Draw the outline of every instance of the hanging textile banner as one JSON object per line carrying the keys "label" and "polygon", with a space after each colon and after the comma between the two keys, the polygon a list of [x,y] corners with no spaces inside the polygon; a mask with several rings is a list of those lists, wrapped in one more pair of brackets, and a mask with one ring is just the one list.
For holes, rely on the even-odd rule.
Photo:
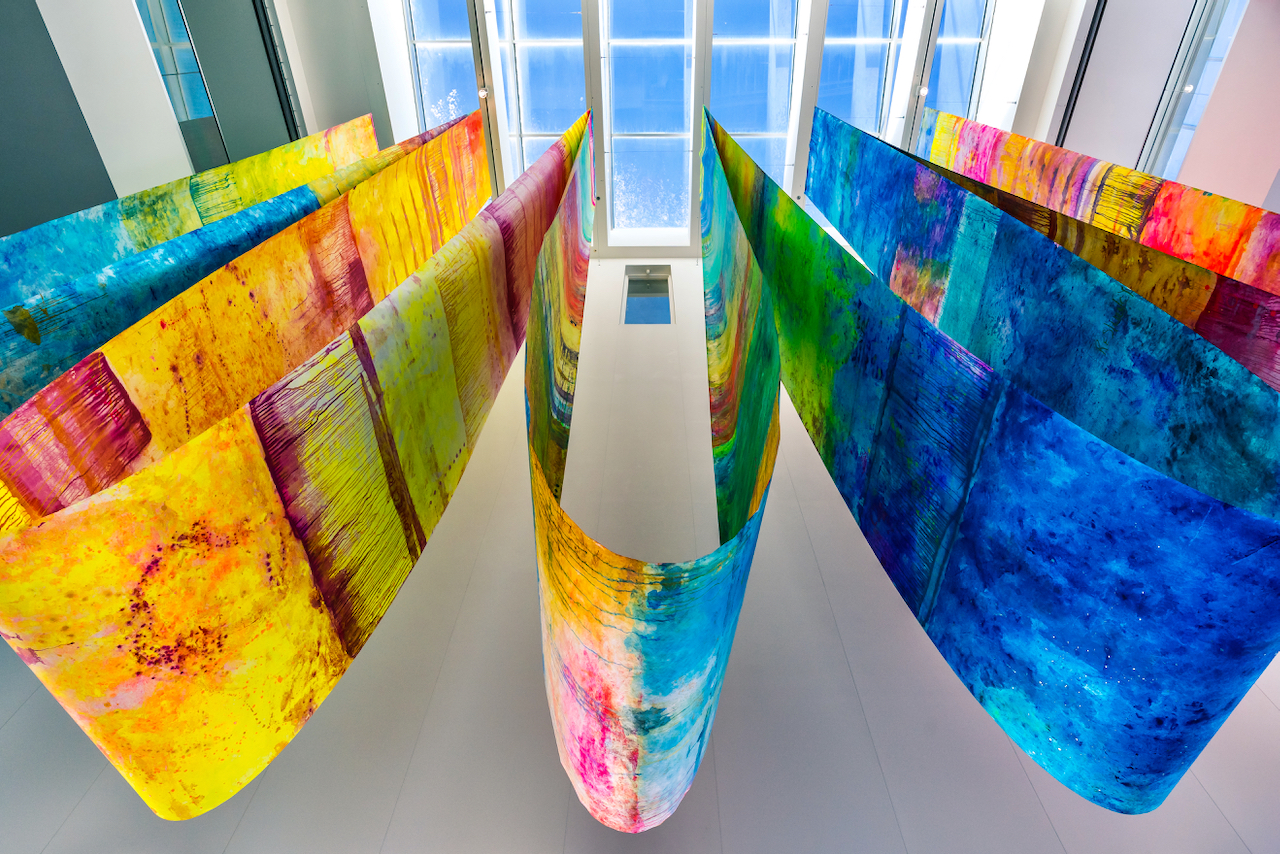
{"label": "hanging textile banner", "polygon": [[[90,395],[81,409],[99,405],[108,436],[144,448],[159,442],[158,458],[135,473],[108,471],[104,487],[79,479],[95,495],[49,511],[39,524],[0,537],[0,632],[150,807],[162,817],[180,820],[205,813],[238,792],[290,741],[339,679],[390,605],[453,493],[499,387],[523,339],[534,262],[565,185],[586,118],[495,200],[477,212],[490,184],[478,121],[466,120],[229,266],[215,297],[164,307],[147,319],[147,354],[130,372],[124,349],[105,348],[66,378]],[[59,458],[23,444],[30,467],[52,472]],[[239,308],[218,325],[208,319],[229,297]],[[113,387],[122,390],[110,409],[103,402]],[[204,397],[191,397],[195,386],[215,389]],[[322,331],[329,339],[306,352]],[[127,386],[138,375],[152,385]]]}
{"label": "hanging textile banner", "polygon": [[262,153],[143,191],[0,238],[0,308],[21,303],[57,283],[73,280],[167,241],[196,230],[376,154],[378,150],[370,114]]}
{"label": "hanging textile banner", "polygon": [[1032,228],[1142,296],[1236,360],[1274,389],[1280,390],[1280,326],[1271,319],[1280,308],[1280,296],[1227,277],[973,179],[921,159],[930,169]]}
{"label": "hanging textile banner", "polygon": [[[806,192],[871,269],[852,258],[768,178],[717,125],[711,129],[728,186],[774,302],[784,382],[828,470],[891,580],[952,669],[1017,744],[1063,784],[1107,809],[1136,814],[1158,806],[1280,647],[1280,612],[1260,605],[1280,589],[1280,539],[1274,474],[1276,393],[1175,320],[1052,242],[876,139],[817,111]],[[714,162],[704,162],[704,195],[719,176]]]}
{"label": "hanging textile banner", "polygon": [[966,176],[1272,294],[1280,294],[1280,214],[1080,154],[953,115],[926,108],[915,152],[921,157]]}
{"label": "hanging textile banner", "polygon": [[620,555],[588,537],[559,505],[572,414],[595,193],[589,144],[580,150],[577,168],[539,259],[526,355],[526,392],[546,685],[560,758],[581,802],[597,820],[619,831],[639,832],[657,825],[673,813],[691,784],[708,741],[754,550],[778,443],[778,356],[769,303],[741,228],[726,216],[728,195],[703,199],[705,297],[716,488],[721,547],[689,562],[653,564]]}
{"label": "hanging textile banner", "polygon": [[457,233],[489,198],[490,189],[480,116],[476,113],[192,286],[89,354],[0,422],[0,531],[16,529],[73,504],[152,464],[226,417],[340,334]]}
{"label": "hanging textile banner", "polygon": [[9,324],[0,326],[0,418],[8,415],[30,397],[104,343],[208,275],[339,196],[453,126],[458,119],[305,184],[80,277],[48,283],[41,287],[25,286],[22,301],[3,310]]}

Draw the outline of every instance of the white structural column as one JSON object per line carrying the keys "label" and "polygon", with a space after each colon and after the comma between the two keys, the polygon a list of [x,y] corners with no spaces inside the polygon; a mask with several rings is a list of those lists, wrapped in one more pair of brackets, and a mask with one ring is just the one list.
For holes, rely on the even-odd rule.
{"label": "white structural column", "polygon": [[37,0],[38,6],[117,195],[124,196],[189,175],[192,170],[186,147],[134,0]]}
{"label": "white structural column", "polygon": [[[407,22],[403,0],[368,0],[368,7],[387,105],[395,140],[402,141],[420,133],[419,119]],[[303,112],[309,127],[320,130],[315,120],[315,110],[301,75],[295,65],[294,76]],[[287,51],[293,56],[299,55],[291,19],[286,27],[284,9],[288,0],[275,0]]]}
{"label": "white structural column", "polygon": [[794,60],[793,81],[785,160],[784,188],[796,201],[802,198],[805,187],[810,137],[819,88],[829,0],[800,0],[797,12],[796,54]]}

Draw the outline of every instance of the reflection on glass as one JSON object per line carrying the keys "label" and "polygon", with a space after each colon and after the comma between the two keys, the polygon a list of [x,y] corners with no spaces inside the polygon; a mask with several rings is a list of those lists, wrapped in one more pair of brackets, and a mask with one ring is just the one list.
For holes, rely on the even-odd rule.
{"label": "reflection on glass", "polygon": [[575,122],[586,109],[583,55],[581,46],[548,46],[531,43],[519,46],[519,72],[522,133],[561,133]]}
{"label": "reflection on glass", "polygon": [[689,223],[691,171],[691,156],[687,138],[615,138],[612,163],[613,228],[687,228]]}
{"label": "reflection on glass", "polygon": [[983,33],[987,4],[986,0],[945,0],[942,14],[925,103],[929,107],[962,116],[969,116]]}
{"label": "reflection on glass", "polygon": [[1172,107],[1172,117],[1167,124],[1157,145],[1155,157],[1150,168],[1153,173],[1170,180],[1176,180],[1194,135],[1222,69],[1223,63],[1240,25],[1248,0],[1218,0],[1210,10],[1204,34],[1191,58],[1187,71],[1177,92]]}
{"label": "reflection on glass", "polygon": [[213,111],[177,0],[135,0],[177,120],[181,122],[213,116]]}
{"label": "reflection on glass", "polygon": [[889,41],[876,44],[831,44],[826,46],[823,54],[817,106],[844,121],[872,134],[878,133],[886,94],[886,63],[889,51]]}
{"label": "reflection on glass", "polygon": [[692,45],[624,46],[613,47],[610,63],[612,90],[612,109],[613,131],[620,134],[641,133],[688,133],[691,95],[687,77],[691,65]]}
{"label": "reflection on glass", "polygon": [[611,0],[609,17],[611,22],[609,33],[610,39],[692,39],[692,3],[685,0]]}
{"label": "reflection on glass", "polygon": [[582,21],[580,0],[520,0],[519,4],[515,6],[518,26],[517,31],[520,39],[571,39],[582,40]]}
{"label": "reflection on glass", "polygon": [[897,63],[905,25],[905,1],[895,4],[893,0],[833,0],[829,5],[817,103],[818,107],[870,134],[883,133],[892,82]]}
{"label": "reflection on glass", "polygon": [[786,133],[789,113],[793,45],[782,45],[714,45],[711,74],[711,104],[714,115],[728,132]]}
{"label": "reflection on glass", "polygon": [[470,42],[464,45],[433,43],[418,44],[416,48],[420,86],[419,96],[427,126],[432,127],[454,118],[466,115],[479,108],[478,92],[475,83],[474,61]]}
{"label": "reflection on glass", "polygon": [[713,35],[719,37],[746,36],[768,36],[793,39],[795,31],[795,0],[717,0],[713,8],[714,22]]}

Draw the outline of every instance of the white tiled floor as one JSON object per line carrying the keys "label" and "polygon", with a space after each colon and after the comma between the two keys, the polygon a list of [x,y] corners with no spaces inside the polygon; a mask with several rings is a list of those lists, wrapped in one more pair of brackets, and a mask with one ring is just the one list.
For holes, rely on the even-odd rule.
{"label": "white tiled floor", "polygon": [[[673,852],[908,852],[912,854],[1280,852],[1280,705],[1280,668],[1268,671],[1162,808],[1144,817],[1119,816],[1093,806],[1061,787],[1019,751],[970,697],[932,647],[878,567],[789,406],[784,414],[783,443],[710,749],[690,793],[672,820],[638,837],[621,835],[596,824],[577,802],[557,760],[542,681],[520,362],[504,387],[459,491],[399,598],[350,671],[299,736],[255,782],[222,807],[194,821],[170,824],[154,817],[7,647],[0,648],[0,853],[303,852],[483,852]],[[676,323],[670,327],[620,327],[621,262],[594,262],[564,504],[585,529],[616,550],[646,559],[684,559],[714,548],[717,538],[710,456],[699,269],[694,261],[674,261]]]}

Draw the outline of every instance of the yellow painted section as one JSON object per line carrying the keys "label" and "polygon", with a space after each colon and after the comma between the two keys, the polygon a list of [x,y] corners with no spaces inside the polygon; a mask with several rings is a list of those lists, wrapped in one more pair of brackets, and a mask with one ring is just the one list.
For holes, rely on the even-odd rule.
{"label": "yellow painted section", "polygon": [[263,769],[299,729],[331,689],[350,662],[315,589],[307,560],[288,523],[246,409],[242,410],[152,468],[25,531],[0,538],[0,579],[6,602],[0,627],[8,641],[157,814],[166,819],[189,818],[224,802]]}

